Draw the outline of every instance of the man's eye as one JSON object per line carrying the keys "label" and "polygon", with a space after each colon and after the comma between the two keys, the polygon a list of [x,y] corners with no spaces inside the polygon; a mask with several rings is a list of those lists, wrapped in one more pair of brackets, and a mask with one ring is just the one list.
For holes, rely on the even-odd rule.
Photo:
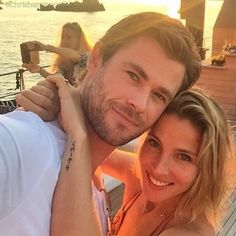
{"label": "man's eye", "polygon": [[150,146],[155,147],[159,147],[160,146],[158,142],[154,139],[152,138],[148,138],[147,141],[148,142]]}
{"label": "man's eye", "polygon": [[135,81],[139,81],[139,78],[134,72],[130,71],[126,71],[130,78]]}
{"label": "man's eye", "polygon": [[154,92],[154,96],[155,96],[160,100],[164,102],[166,102],[166,100],[165,96],[164,96],[161,94],[157,92]]}
{"label": "man's eye", "polygon": [[191,162],[192,160],[192,159],[189,155],[185,154],[179,154],[178,157],[180,160],[187,161]]}

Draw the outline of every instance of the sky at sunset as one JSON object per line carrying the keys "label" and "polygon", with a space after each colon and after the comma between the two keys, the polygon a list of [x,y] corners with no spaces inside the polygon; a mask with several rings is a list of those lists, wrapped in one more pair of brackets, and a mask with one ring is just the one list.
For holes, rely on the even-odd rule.
{"label": "sky at sunset", "polygon": [[159,5],[163,5],[167,4],[168,5],[172,5],[177,4],[175,3],[180,1],[178,0],[104,0],[102,1],[100,0],[100,2],[104,2],[103,1],[107,2],[111,2],[116,3],[114,2],[127,3],[141,4],[150,5],[154,5],[158,4]]}
{"label": "sky at sunset", "polygon": [[[144,10],[142,11],[149,10],[150,12],[150,9],[154,11],[157,10],[158,7],[165,7],[167,10],[167,14],[170,16],[174,17],[178,17],[177,11],[179,10],[180,6],[180,0],[99,0],[99,2],[102,2],[106,8],[107,9],[109,9],[111,5],[112,9],[116,4],[118,11],[120,6],[120,8],[128,7],[132,7],[133,4],[137,5],[136,6],[140,5],[140,10]],[[153,10],[152,8],[153,6]]]}
{"label": "sky at sunset", "polygon": [[[99,2],[104,4],[105,6],[108,5],[130,5],[134,4],[138,5],[155,6],[166,6],[169,8],[171,7],[176,8],[176,6],[179,6],[180,2],[180,0],[98,0]],[[82,2],[82,0],[2,0],[2,2],[13,2],[18,3],[22,2],[26,3],[27,2],[48,4],[52,3],[50,4],[63,3],[61,2],[68,3],[77,1]]]}
{"label": "sky at sunset", "polygon": [[131,4],[148,5],[158,6],[162,5],[175,8],[177,6],[179,6],[180,2],[180,0],[99,0],[99,2],[103,2],[105,4]]}
{"label": "sky at sunset", "polygon": [[[98,0],[99,2],[104,4],[106,10],[116,9],[116,11],[132,8],[132,5],[135,5],[136,8],[140,6],[140,10],[145,11],[149,11],[151,10],[156,11],[158,7],[159,8],[161,7],[166,8],[166,14],[173,17],[178,17],[178,15],[177,11],[179,10],[180,6],[180,0]],[[45,5],[49,4],[68,3],[76,1],[76,0],[3,0],[3,2],[10,2],[10,1],[14,3],[26,3],[41,4]],[[82,0],[77,0],[77,1],[82,2]]]}
{"label": "sky at sunset", "polygon": [[[132,4],[149,5],[160,5],[171,6],[176,7],[174,6],[179,5],[180,0],[99,0],[100,3],[111,5],[110,4],[120,5],[127,4]],[[25,2],[44,3],[59,3],[63,2],[67,3],[76,1],[76,0],[30,0],[32,1],[26,0],[10,0],[13,2]],[[3,2],[8,2],[8,0],[3,0]],[[82,0],[78,0],[80,2],[82,2]]]}

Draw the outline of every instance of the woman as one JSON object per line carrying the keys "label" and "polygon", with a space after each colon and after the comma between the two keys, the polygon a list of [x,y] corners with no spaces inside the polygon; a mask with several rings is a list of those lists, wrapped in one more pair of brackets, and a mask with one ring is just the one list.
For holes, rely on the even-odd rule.
{"label": "woman", "polygon": [[[104,171],[119,179],[125,183],[125,190],[123,204],[115,218],[111,220],[110,235],[158,235],[162,236],[185,235],[207,236],[214,235],[219,221],[222,217],[226,201],[232,190],[233,178],[231,178],[235,172],[235,164],[230,135],[225,115],[221,108],[212,100],[198,90],[190,90],[181,93],[169,105],[161,117],[145,136],[137,156],[121,151],[115,151],[105,162],[103,166]],[[68,135],[68,143],[54,199],[51,230],[52,235],[103,235],[94,208],[92,199],[91,182],[92,178],[88,139],[86,133],[86,128],[83,124],[83,118],[81,112],[78,108],[78,101],[73,100],[69,95],[65,85],[60,84],[56,79],[50,79],[59,85],[59,95],[62,100],[61,106],[62,124]],[[70,223],[70,229],[61,227],[59,234],[56,228],[65,221]],[[80,115],[71,121],[70,112],[76,112]],[[70,110],[66,109],[68,98],[71,102]],[[60,207],[67,209],[65,214],[61,215]]]}
{"label": "woman", "polygon": [[91,52],[92,46],[81,26],[76,22],[71,23],[67,23],[62,27],[61,38],[59,46],[57,47],[49,45],[46,45],[38,41],[32,41],[32,42],[38,50],[43,51],[51,52],[56,54],[55,60],[52,64],[51,72],[50,73],[38,65],[30,64],[23,64],[23,66],[33,73],[40,73],[43,77],[47,77],[48,75],[53,74],[60,73],[73,85],[77,79],[78,80],[83,77],[86,72],[86,65],[89,53]]}
{"label": "woman", "polygon": [[[39,73],[41,76],[46,77],[52,74],[61,74],[68,80],[70,84],[74,85],[78,85],[85,75],[87,71],[86,68],[87,60],[92,48],[92,45],[85,33],[79,24],[75,22],[71,23],[66,23],[62,28],[61,38],[60,45],[57,47],[49,45],[46,45],[38,41],[32,41],[32,44],[37,50],[51,52],[56,54],[56,56],[51,69],[51,72],[49,72],[44,69],[39,65],[35,64],[23,64],[23,67],[27,68],[30,72],[35,73]],[[0,101],[0,114],[7,113],[17,108],[16,100],[15,99],[8,101]],[[18,105],[22,105],[21,102],[18,101]],[[22,93],[27,92],[28,91],[22,91]]]}

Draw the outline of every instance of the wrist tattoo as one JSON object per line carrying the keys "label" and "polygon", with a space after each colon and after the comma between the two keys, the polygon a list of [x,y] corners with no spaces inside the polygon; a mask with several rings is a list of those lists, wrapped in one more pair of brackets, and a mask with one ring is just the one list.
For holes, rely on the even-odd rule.
{"label": "wrist tattoo", "polygon": [[70,153],[69,156],[67,160],[66,171],[68,171],[70,167],[70,162],[72,161],[72,157],[73,153],[75,150],[75,141],[73,141],[70,149]]}

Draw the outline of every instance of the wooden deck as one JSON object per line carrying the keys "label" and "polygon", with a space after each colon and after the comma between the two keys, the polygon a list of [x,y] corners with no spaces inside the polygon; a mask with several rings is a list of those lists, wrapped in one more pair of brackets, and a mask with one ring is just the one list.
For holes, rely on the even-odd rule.
{"label": "wooden deck", "polygon": [[217,236],[236,236],[236,192],[234,192],[234,194],[232,196],[232,201],[230,207],[230,209],[226,217],[222,226],[222,229],[218,232]]}
{"label": "wooden deck", "polygon": [[116,214],[117,211],[121,206],[123,198],[124,188],[124,184],[121,184],[119,185],[109,192],[109,196],[111,201],[111,206],[114,214]]}
{"label": "wooden deck", "polygon": [[[211,96],[217,101],[219,102],[226,112],[229,121],[235,134],[236,134],[236,56],[230,55],[226,57],[226,63],[224,67],[214,67],[208,66],[204,67],[201,75],[199,80],[196,85],[197,86],[203,88]],[[236,236],[236,190],[232,197],[232,202],[228,213],[225,219],[221,229],[217,234],[217,236]],[[109,192],[111,198],[112,206],[115,213],[121,205],[124,188],[123,184],[117,186]],[[236,144],[236,137],[235,142]]]}

